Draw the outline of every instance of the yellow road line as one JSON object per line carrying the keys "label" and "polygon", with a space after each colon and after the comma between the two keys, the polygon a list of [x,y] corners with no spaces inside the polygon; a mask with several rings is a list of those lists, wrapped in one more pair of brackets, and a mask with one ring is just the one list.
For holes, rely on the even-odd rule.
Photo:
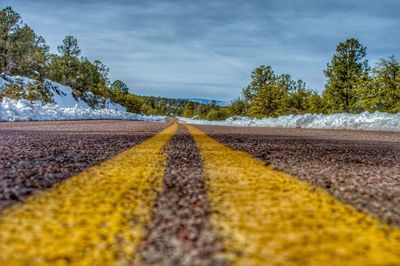
{"label": "yellow road line", "polygon": [[313,187],[287,174],[274,170],[246,153],[235,151],[219,143],[192,126],[187,126],[197,143],[203,160],[204,170],[212,211],[212,224],[220,235],[227,252],[227,257],[235,265],[371,265],[400,265],[400,230],[383,224],[358,211],[351,207],[340,202],[324,191]]}
{"label": "yellow road line", "polygon": [[50,190],[38,193],[30,198],[24,203],[6,210],[0,220],[0,265],[127,265],[132,262],[134,249],[144,234],[143,225],[149,221],[151,214],[154,196],[161,187],[163,174],[166,163],[166,157],[161,151],[177,128],[176,124],[146,141],[141,143],[111,159],[89,169],[69,179]]}

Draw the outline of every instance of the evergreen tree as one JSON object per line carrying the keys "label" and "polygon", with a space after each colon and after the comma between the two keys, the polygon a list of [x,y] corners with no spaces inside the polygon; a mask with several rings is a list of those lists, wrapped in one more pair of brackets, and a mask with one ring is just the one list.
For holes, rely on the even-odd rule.
{"label": "evergreen tree", "polygon": [[[56,87],[55,89],[50,82],[46,81],[38,81],[34,80],[28,83],[24,82],[24,80],[20,79],[9,79],[7,85],[0,92],[0,99],[6,97],[12,99],[26,99],[32,101],[40,101],[45,104],[53,102],[53,91],[56,91]],[[6,79],[8,77],[2,77]]]}
{"label": "evergreen tree", "polygon": [[245,100],[250,107],[249,110],[249,115],[260,116],[266,116],[277,115],[285,113],[287,109],[287,94],[292,88],[292,82],[289,75],[285,74],[278,76],[274,72],[270,66],[260,66],[253,71],[251,76],[252,80],[248,87],[243,90],[243,96]]}
{"label": "evergreen tree", "polygon": [[110,98],[112,93],[109,87],[110,85],[110,81],[108,76],[109,74],[109,68],[99,60],[95,60],[92,65],[93,65],[92,74],[92,79],[93,77],[91,88],[88,89],[93,93],[100,95],[104,97]]}
{"label": "evergreen tree", "polygon": [[97,107],[100,103],[100,107],[104,107],[106,98],[110,98],[112,94],[109,88],[108,68],[102,63],[98,60],[95,60],[92,64],[87,58],[83,58],[79,64],[77,70],[77,75],[72,86],[75,95],[79,98],[81,98],[92,107]]}
{"label": "evergreen tree", "polygon": [[307,90],[306,85],[302,80],[298,80],[298,81],[294,83],[288,96],[288,108],[290,113],[298,114],[302,114],[307,112],[308,110],[308,101],[311,96],[312,96],[313,92],[309,90]]}
{"label": "evergreen tree", "polygon": [[276,84],[284,90],[285,92],[290,93],[296,91],[297,87],[300,86],[304,85],[303,86],[305,89],[305,84],[303,81],[299,80],[296,82],[292,80],[290,75],[288,74],[281,74],[281,75],[276,77]]}
{"label": "evergreen tree", "polygon": [[0,10],[0,33],[1,37],[0,44],[0,68],[1,66],[0,72],[2,73],[11,74],[12,68],[16,67],[16,63],[12,59],[13,55],[11,49],[16,41],[19,32],[23,24],[22,20],[19,14],[14,11],[10,6]]}
{"label": "evergreen tree", "polygon": [[141,98],[135,95],[131,94],[128,94],[124,96],[124,98],[125,102],[120,104],[123,104],[126,108],[128,112],[136,113],[140,113],[142,111],[143,101]]}
{"label": "evergreen tree", "polygon": [[230,111],[231,115],[246,115],[248,110],[248,106],[245,101],[241,98],[237,98],[233,100],[231,104],[228,108],[229,108],[229,113]]}
{"label": "evergreen tree", "polygon": [[81,51],[78,45],[77,39],[72,36],[68,35],[63,39],[62,45],[58,46],[58,51],[60,54],[60,56],[54,55],[51,57],[51,61],[49,67],[49,73],[50,79],[61,83],[65,85],[73,87],[73,88],[77,86],[76,78],[78,77],[78,72],[83,69],[78,69],[83,66],[81,66],[79,58]]}
{"label": "evergreen tree", "polygon": [[306,99],[306,112],[309,113],[316,114],[325,113],[326,111],[326,106],[324,101],[322,97],[315,91],[311,91],[311,95]]}
{"label": "evergreen tree", "polygon": [[336,47],[336,51],[330,63],[327,64],[327,68],[324,73],[328,79],[324,93],[324,97],[328,105],[330,112],[353,112],[357,111],[357,102],[358,98],[357,92],[357,88],[368,76],[369,67],[368,66],[368,62],[365,58],[366,54],[366,48],[356,39],[352,38],[341,43]]}
{"label": "evergreen tree", "polygon": [[249,105],[259,93],[262,87],[268,84],[272,84],[276,82],[276,77],[274,71],[273,71],[271,66],[260,66],[252,71],[251,76],[251,82],[247,87],[243,89],[242,94],[243,92],[243,98]]}
{"label": "evergreen tree", "polygon": [[78,42],[76,38],[70,35],[67,35],[63,40],[62,45],[58,46],[57,49],[61,56],[65,56],[67,58],[78,58],[81,52],[80,48],[79,47]]}
{"label": "evergreen tree", "polygon": [[184,117],[188,117],[189,118],[194,116],[195,106],[193,102],[191,101],[187,101],[184,112]]}
{"label": "evergreen tree", "polygon": [[158,112],[158,114],[162,114],[169,115],[167,103],[164,99],[161,99],[161,100],[157,102],[156,108]]}
{"label": "evergreen tree", "polygon": [[45,65],[48,58],[48,53],[49,49],[42,37],[35,34],[35,33],[31,28],[24,24],[19,14],[9,7],[0,10],[0,73],[4,73],[10,75],[21,75],[30,77],[39,80],[43,80],[46,73],[45,70]]}
{"label": "evergreen tree", "polygon": [[223,120],[229,117],[229,113],[228,113],[227,109],[212,109],[207,113],[206,118],[208,120],[214,121],[217,120]]}
{"label": "evergreen tree", "polygon": [[127,85],[123,82],[120,80],[115,80],[111,85],[111,91],[115,94],[127,94],[129,93],[129,89]]}
{"label": "evergreen tree", "polygon": [[250,114],[257,117],[266,116],[273,116],[281,114],[283,98],[285,95],[283,88],[275,84],[267,84],[262,86],[259,92],[252,102],[250,108]]}
{"label": "evergreen tree", "polygon": [[113,96],[109,87],[110,83],[108,76],[109,70],[101,61],[97,60],[92,62],[85,57],[78,59],[81,51],[78,45],[78,40],[74,37],[69,35],[64,38],[62,45],[58,46],[58,51],[61,55],[52,55],[48,67],[49,78],[52,80],[71,87],[73,90],[73,94],[76,99],[80,98],[92,107],[104,107],[105,105],[106,98],[110,98]]}
{"label": "evergreen tree", "polygon": [[157,114],[157,112],[155,104],[156,100],[155,97],[151,96],[145,96],[147,97],[143,97],[143,102],[142,109],[143,113],[151,115],[153,115]]}
{"label": "evergreen tree", "polygon": [[360,87],[359,92],[361,96],[360,103],[361,108],[370,111],[396,112],[400,112],[400,61],[396,59],[394,55],[386,59],[380,59],[379,61],[372,70],[372,76]]}

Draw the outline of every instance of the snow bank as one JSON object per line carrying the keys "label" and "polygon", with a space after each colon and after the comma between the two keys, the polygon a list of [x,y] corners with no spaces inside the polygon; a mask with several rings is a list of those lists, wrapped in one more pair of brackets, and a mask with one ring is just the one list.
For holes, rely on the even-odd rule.
{"label": "snow bank", "polygon": [[[89,108],[88,104],[83,101],[84,100],[78,99],[78,100],[73,97],[73,92],[71,87],[65,86],[59,83],[50,80],[46,80],[51,86],[50,91],[53,95],[52,98],[55,104],[62,108],[72,108],[77,105],[82,108]],[[3,74],[0,77],[0,93],[4,87],[11,82],[15,83],[20,82],[26,86],[29,84],[33,84],[37,81],[26,77],[20,76],[11,76]],[[126,108],[122,105],[110,102],[107,109],[114,110],[122,112],[126,112]]]}
{"label": "snow bank", "polygon": [[52,91],[53,95],[53,97],[52,98],[55,104],[62,108],[71,108],[76,106],[77,105],[81,107],[82,108],[89,108],[89,107],[85,102],[81,100],[77,100],[73,97],[72,90],[70,87],[48,80],[47,81],[51,83],[51,85],[59,89],[58,90],[58,91],[54,90]]}
{"label": "snow bank", "polygon": [[[163,116],[148,116],[137,114],[127,113],[125,106],[107,101],[107,109],[91,109],[83,100],[79,99],[78,100],[73,97],[73,92],[71,88],[50,80],[45,80],[51,84],[50,90],[53,95],[54,104],[43,105],[39,102],[30,102],[24,99],[18,100],[13,100],[4,98],[0,105],[0,121],[18,121],[41,120],[74,120],[97,119],[133,120],[148,121],[162,121],[166,118]],[[0,92],[8,83],[19,83],[25,86],[36,82],[35,80],[21,76],[9,76],[1,73],[0,78]]]}
{"label": "snow bank", "polygon": [[243,117],[239,116],[231,117],[223,121],[210,121],[178,117],[181,122],[193,124],[219,125],[228,126],[246,126],[263,127],[286,128],[305,128],[328,129],[350,129],[375,130],[400,131],[400,113],[394,114],[379,112],[371,113],[365,112],[360,114],[353,114],[341,113],[329,115],[315,114],[293,115],[282,116],[275,118],[268,118],[258,119],[247,117]]}
{"label": "snow bank", "polygon": [[4,98],[0,104],[0,121],[21,121],[44,120],[103,120],[107,119],[116,120],[125,120],[148,121],[164,121],[165,117],[163,116],[149,116],[118,111],[114,110],[83,108],[76,104],[75,107],[69,108],[63,108],[56,104],[43,105],[39,102],[32,102],[23,99],[19,100],[15,100]]}
{"label": "snow bank", "polygon": [[8,84],[8,82],[0,76],[0,93],[4,87]]}
{"label": "snow bank", "polygon": [[[55,104],[43,105],[39,102],[30,102],[26,100],[12,100],[5,98],[0,105],[0,121],[15,121],[38,120],[71,120],[94,119],[108,119],[131,120],[158,121],[164,120],[165,117],[157,116],[146,116],[137,114],[127,113],[125,106],[107,101],[107,109],[96,108],[96,110],[91,109],[86,102],[80,99],[75,99],[71,88],[50,80],[45,80],[51,84],[50,90],[53,95],[52,98]],[[8,83],[19,83],[24,86],[35,83],[35,80],[21,76],[9,76],[1,73],[0,78],[0,93]]]}

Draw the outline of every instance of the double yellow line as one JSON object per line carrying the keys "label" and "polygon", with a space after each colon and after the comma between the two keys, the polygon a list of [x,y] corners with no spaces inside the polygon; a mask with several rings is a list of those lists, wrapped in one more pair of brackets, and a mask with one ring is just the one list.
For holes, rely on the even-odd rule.
{"label": "double yellow line", "polygon": [[212,222],[220,236],[227,251],[226,255],[234,265],[314,265],[318,266],[333,265],[400,265],[400,230],[392,228],[377,221],[347,205],[340,202],[323,190],[315,188],[291,176],[268,167],[262,162],[246,153],[235,151],[219,143],[192,126],[187,126],[198,145],[203,161],[210,202],[213,210]]}
{"label": "double yellow line", "polygon": [[[211,219],[215,230],[226,249],[224,256],[233,264],[242,265],[400,265],[400,234],[398,229],[387,226],[338,201],[323,190],[317,189],[284,173],[276,171],[246,153],[235,151],[217,142],[192,126],[187,127],[195,139],[202,156],[208,194],[212,209]],[[38,193],[24,203],[6,210],[0,220],[0,265],[127,265],[137,261],[134,251],[145,233],[144,226],[149,222],[155,195],[161,188],[166,159],[163,148],[177,129],[176,124],[161,133],[106,162],[82,172],[50,190]]]}
{"label": "double yellow line", "polygon": [[166,166],[166,156],[162,153],[162,149],[177,129],[176,124],[152,138],[120,154],[114,158],[68,179],[55,188],[37,194],[27,200],[24,204],[16,206],[7,210],[0,219],[0,265],[117,265],[130,265],[134,259],[134,251],[137,244],[143,236],[145,232],[143,225],[149,222],[154,198],[157,192],[161,190],[163,173]]}

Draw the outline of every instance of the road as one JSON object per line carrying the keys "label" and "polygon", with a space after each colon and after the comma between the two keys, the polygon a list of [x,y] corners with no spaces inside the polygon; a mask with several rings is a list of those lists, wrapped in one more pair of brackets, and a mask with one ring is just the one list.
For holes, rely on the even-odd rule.
{"label": "road", "polygon": [[68,122],[36,122],[0,123],[0,265],[400,265],[400,133],[334,130],[279,129],[182,125],[174,122],[156,123],[118,121],[74,121]]}

